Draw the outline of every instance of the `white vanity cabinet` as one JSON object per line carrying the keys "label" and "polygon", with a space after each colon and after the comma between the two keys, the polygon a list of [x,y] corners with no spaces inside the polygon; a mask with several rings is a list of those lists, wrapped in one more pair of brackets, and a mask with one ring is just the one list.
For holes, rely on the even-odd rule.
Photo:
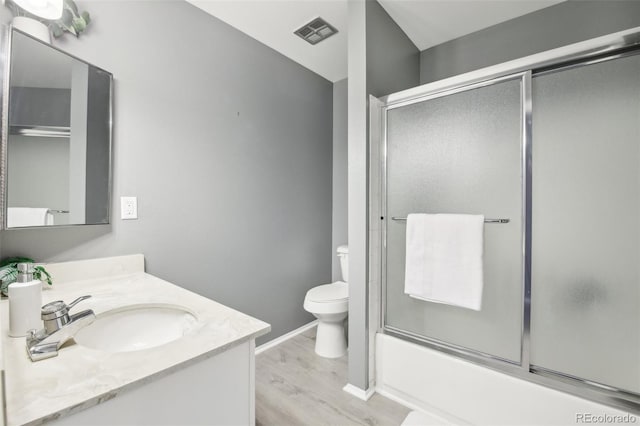
{"label": "white vanity cabinet", "polygon": [[[24,338],[9,338],[7,332],[7,300],[0,302],[6,379],[6,417],[8,426],[49,424],[86,426],[95,425],[253,425],[255,417],[254,359],[255,339],[271,330],[268,324],[144,272],[144,257],[140,255],[117,257],[46,265],[54,278],[54,287],[43,290],[43,303],[58,300],[70,301],[82,295],[92,295],[75,310],[92,309],[96,316],[95,322],[83,328],[84,333],[96,333],[104,344],[98,349],[91,347],[77,334],[77,341],[62,346],[55,357],[32,362],[27,355]],[[124,311],[142,308],[151,310],[169,306],[188,312],[191,323],[174,340],[137,350],[115,344],[136,333],[143,345],[147,330],[154,328],[152,323],[132,324],[126,317],[120,328],[111,320]],[[106,321],[111,328],[90,328]],[[163,336],[166,327],[156,327]]]}
{"label": "white vanity cabinet", "polygon": [[158,378],[118,395],[114,398],[88,409],[53,422],[57,426],[75,426],[102,425],[106,426],[127,425],[153,426],[162,425],[254,425],[255,421],[254,406],[255,396],[254,381],[254,340],[241,344],[207,359],[197,360],[190,365],[164,377]]}

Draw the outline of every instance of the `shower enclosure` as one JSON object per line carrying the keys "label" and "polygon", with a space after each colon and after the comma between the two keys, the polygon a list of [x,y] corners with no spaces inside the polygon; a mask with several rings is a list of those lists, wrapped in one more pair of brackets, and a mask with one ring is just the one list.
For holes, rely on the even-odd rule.
{"label": "shower enclosure", "polygon": [[[612,43],[541,55],[492,68],[491,74],[476,73],[390,95],[380,100],[380,139],[381,283],[381,332],[413,341],[522,378],[635,412],[640,411],[640,51],[636,32]],[[468,213],[498,219],[484,224],[484,286],[481,312],[409,298],[404,292],[406,215],[412,213]]]}

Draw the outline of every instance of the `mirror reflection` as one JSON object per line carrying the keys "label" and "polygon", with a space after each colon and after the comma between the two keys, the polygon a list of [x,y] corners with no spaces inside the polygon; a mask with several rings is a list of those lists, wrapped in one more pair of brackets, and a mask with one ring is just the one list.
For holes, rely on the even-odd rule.
{"label": "mirror reflection", "polygon": [[109,223],[111,136],[111,74],[14,29],[12,33],[9,82],[9,100],[7,145],[5,221],[6,228]]}

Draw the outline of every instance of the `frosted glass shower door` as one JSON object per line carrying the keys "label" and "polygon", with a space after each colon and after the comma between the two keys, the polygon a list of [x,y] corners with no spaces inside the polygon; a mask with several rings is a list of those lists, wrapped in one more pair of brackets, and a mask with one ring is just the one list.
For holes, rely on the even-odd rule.
{"label": "frosted glass shower door", "polygon": [[538,76],[533,79],[533,173],[531,362],[535,369],[542,368],[634,392],[640,394],[640,56],[636,55]]}
{"label": "frosted glass shower door", "polygon": [[[519,363],[521,358],[522,311],[523,302],[522,177],[522,125],[521,76],[387,110],[386,209],[386,284],[385,327],[394,329]],[[508,224],[484,224],[484,287],[481,311],[416,300],[404,294],[405,242],[406,222],[392,221],[391,217],[405,217],[410,213],[452,213],[483,214],[487,218],[509,218]]]}

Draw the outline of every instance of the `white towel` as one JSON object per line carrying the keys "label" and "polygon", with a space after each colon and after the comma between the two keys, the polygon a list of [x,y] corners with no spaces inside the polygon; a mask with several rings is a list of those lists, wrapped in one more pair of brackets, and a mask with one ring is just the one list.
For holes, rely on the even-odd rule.
{"label": "white towel", "polygon": [[8,207],[7,224],[8,228],[53,225],[53,215],[50,213],[48,208],[37,208],[15,207]]}
{"label": "white towel", "polygon": [[483,249],[484,215],[443,214],[409,214],[407,219],[406,244],[405,293],[412,297],[427,301],[464,307],[478,311],[481,309],[483,282]]}

